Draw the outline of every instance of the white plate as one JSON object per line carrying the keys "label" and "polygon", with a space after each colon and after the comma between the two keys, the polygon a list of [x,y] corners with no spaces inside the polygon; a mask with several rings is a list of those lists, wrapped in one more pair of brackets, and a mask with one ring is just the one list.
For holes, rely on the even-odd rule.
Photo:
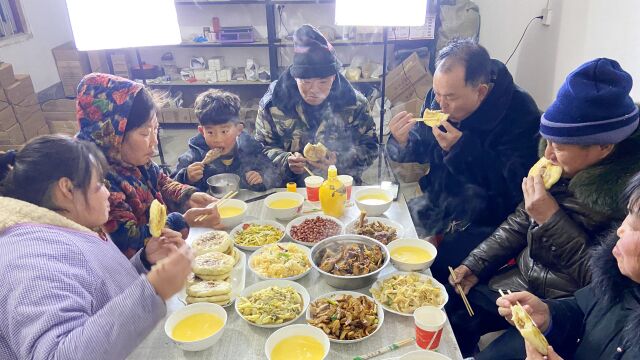
{"label": "white plate", "polygon": [[273,226],[282,231],[282,235],[277,242],[281,242],[284,238],[286,234],[286,228],[281,224],[275,221],[267,220],[247,220],[249,221],[244,221],[232,229],[230,233],[231,238],[235,246],[238,248],[249,251],[254,251],[260,248],[265,245],[259,246],[248,246],[237,244],[235,241],[237,234],[243,231],[243,226],[246,224],[269,225]]}
{"label": "white plate", "polygon": [[[311,263],[309,263],[309,268],[304,272],[300,274],[291,277],[281,278],[270,278],[263,275],[256,271],[252,266],[252,259],[256,256],[263,252],[264,246],[257,250],[251,255],[248,260],[248,267],[259,279],[264,280],[297,280],[307,275],[311,271],[312,267]],[[291,244],[303,252],[304,252],[307,259],[310,259],[310,250],[308,247],[295,243],[285,243],[287,244]]]}
{"label": "white plate", "polygon": [[295,239],[291,236],[291,230],[293,226],[299,225],[303,222],[308,219],[313,219],[319,217],[333,221],[340,226],[340,233],[331,236],[342,235],[344,232],[344,226],[343,222],[336,218],[327,215],[319,214],[312,214],[310,215],[301,216],[292,220],[287,224],[286,229],[286,233],[289,238],[296,243],[310,247],[313,247],[316,243],[305,242],[299,241]]}
{"label": "white plate", "polygon": [[292,287],[301,295],[303,302],[303,307],[300,313],[295,318],[280,324],[267,324],[263,325],[254,323],[247,320],[244,317],[240,312],[238,308],[238,302],[235,302],[235,309],[238,315],[246,322],[254,326],[265,328],[278,328],[293,323],[303,315],[310,302],[310,296],[307,290],[301,285],[295,282],[287,280],[266,280],[254,284],[244,289],[239,296],[243,297],[247,297],[256,292],[263,289],[274,286],[281,287]]}
{"label": "white plate", "polygon": [[[246,279],[246,256],[243,251],[236,249],[240,257],[239,261],[234,267],[231,273],[230,280],[231,288],[230,299],[229,303],[221,306],[227,307],[233,304],[235,300],[240,294],[245,287]],[[213,230],[209,228],[199,228],[195,227],[190,229],[189,236],[185,242],[190,246],[194,240],[198,238],[202,234]],[[186,305],[186,287],[178,295],[178,299]]]}
{"label": "white plate", "polygon": [[[372,336],[381,328],[384,321],[384,310],[377,301],[368,295],[357,292],[351,291],[336,291],[321,295],[314,299],[313,302],[320,299],[327,298],[333,298],[340,294],[347,295],[351,295],[355,297],[364,296],[375,303],[376,303],[376,307],[378,319],[378,325],[373,333],[365,337],[359,339],[351,340],[342,340],[329,338],[330,342],[345,344],[354,343],[362,341]],[[306,317],[307,321],[311,319],[310,312],[310,305],[306,311]]]}
{"label": "white plate", "polygon": [[[393,272],[380,278],[374,283],[370,289],[370,293],[373,294],[372,290],[380,288],[383,281],[396,275],[404,275],[415,274],[419,275],[422,280],[430,279],[436,286],[440,288],[443,294],[444,300],[443,304],[436,306],[441,309],[442,309],[448,301],[448,295],[444,286],[440,283],[434,278],[430,276],[426,275],[422,273],[412,272]],[[385,305],[379,301],[373,296],[377,303],[381,305],[384,309],[392,313],[404,316],[413,316],[413,313],[406,313],[400,312]]]}
{"label": "white plate", "polygon": [[[405,230],[402,225],[394,221],[387,218],[381,217],[366,217],[365,219],[369,222],[373,222],[378,221],[385,225],[396,229],[396,239],[400,239],[403,238]],[[347,224],[345,229],[345,233],[350,234],[356,234],[355,230],[355,226],[358,221],[359,223],[359,217]]]}

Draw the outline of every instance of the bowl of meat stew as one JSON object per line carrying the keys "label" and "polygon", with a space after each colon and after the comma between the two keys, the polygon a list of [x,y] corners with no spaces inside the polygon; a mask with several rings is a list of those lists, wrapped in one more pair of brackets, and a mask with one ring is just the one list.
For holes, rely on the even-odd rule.
{"label": "bowl of meat stew", "polygon": [[335,288],[347,290],[354,290],[368,287],[376,281],[380,272],[390,262],[390,256],[386,247],[381,242],[365,236],[349,234],[330,237],[318,243],[311,249],[310,258],[312,266],[316,269],[329,285]]}

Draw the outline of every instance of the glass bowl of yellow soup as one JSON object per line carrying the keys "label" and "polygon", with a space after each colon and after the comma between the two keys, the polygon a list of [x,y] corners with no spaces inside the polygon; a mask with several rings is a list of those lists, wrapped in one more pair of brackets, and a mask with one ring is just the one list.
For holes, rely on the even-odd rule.
{"label": "glass bowl of yellow soup", "polygon": [[320,329],[310,325],[302,324],[296,324],[284,327],[274,332],[267,340],[265,344],[265,353],[268,360],[288,360],[292,359],[301,360],[322,360],[326,358],[329,352],[330,344],[328,336]]}
{"label": "glass bowl of yellow soup", "polygon": [[179,309],[169,316],[165,323],[164,330],[168,337],[181,349],[187,351],[200,351],[208,348],[214,345],[222,336],[227,320],[227,313],[224,308],[219,305],[211,303],[195,303]]}
{"label": "glass bowl of yellow soup", "polygon": [[387,245],[391,258],[391,262],[394,267],[401,271],[423,271],[429,268],[434,261],[437,255],[437,248],[426,240],[418,239],[399,239],[392,242]]}
{"label": "glass bowl of yellow soup", "polygon": [[357,191],[353,197],[357,206],[361,211],[365,211],[368,216],[380,216],[389,209],[392,203],[393,196],[383,189],[379,188],[368,188]]}
{"label": "glass bowl of yellow soup", "polygon": [[267,215],[276,219],[283,220],[288,220],[292,219],[298,215],[301,214],[304,200],[304,198],[302,194],[291,192],[279,192],[269,196],[264,200],[264,204],[267,209]]}
{"label": "glass bowl of yellow soup", "polygon": [[232,228],[236,226],[244,220],[248,205],[243,201],[235,199],[229,199],[225,200],[221,207],[218,207],[218,211],[220,215],[220,222],[224,228]]}

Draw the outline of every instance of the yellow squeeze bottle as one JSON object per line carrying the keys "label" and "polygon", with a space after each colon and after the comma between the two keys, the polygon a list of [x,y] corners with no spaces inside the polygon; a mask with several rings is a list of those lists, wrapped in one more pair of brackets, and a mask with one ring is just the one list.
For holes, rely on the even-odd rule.
{"label": "yellow squeeze bottle", "polygon": [[344,214],[346,198],[346,190],[343,184],[337,179],[337,170],[335,166],[331,165],[328,170],[328,176],[327,178],[320,187],[319,192],[320,203],[322,211],[327,215],[335,217],[340,217]]}

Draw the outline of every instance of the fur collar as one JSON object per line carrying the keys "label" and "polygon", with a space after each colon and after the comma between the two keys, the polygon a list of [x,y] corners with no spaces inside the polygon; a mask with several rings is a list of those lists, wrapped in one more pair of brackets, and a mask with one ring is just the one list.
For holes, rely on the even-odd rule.
{"label": "fur collar", "polygon": [[[595,294],[601,294],[602,300],[607,307],[611,306],[619,302],[623,302],[631,304],[637,304],[640,300],[640,285],[620,273],[616,260],[612,252],[618,238],[613,230],[600,247],[596,248],[591,259],[592,279],[592,287],[599,290]],[[640,313],[640,309],[629,317],[626,323],[622,334],[625,348],[640,351]]]}
{"label": "fur collar", "polygon": [[95,234],[93,231],[55,212],[45,208],[37,206],[27,202],[7,197],[0,197],[0,232],[4,232],[7,229],[13,226],[28,223],[51,225],[68,229]]}
{"label": "fur collar", "polygon": [[[628,182],[632,176],[640,171],[640,127],[628,138],[616,145],[614,152],[602,161],[580,172],[570,180],[569,188],[578,200],[590,208],[601,213],[610,214],[615,220],[622,220],[626,212],[625,206],[621,205],[621,196]],[[541,156],[543,156],[546,142],[543,138],[540,145]]]}

